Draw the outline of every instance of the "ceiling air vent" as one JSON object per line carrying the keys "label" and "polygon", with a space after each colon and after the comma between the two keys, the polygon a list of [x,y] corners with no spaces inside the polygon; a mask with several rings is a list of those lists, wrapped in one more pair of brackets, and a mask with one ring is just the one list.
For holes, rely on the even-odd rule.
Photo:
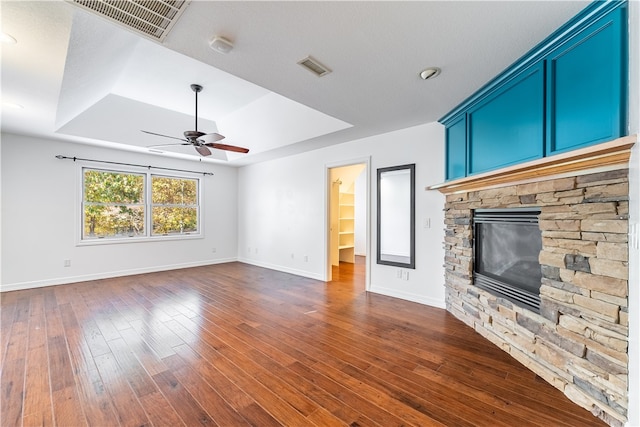
{"label": "ceiling air vent", "polygon": [[137,33],[157,41],[162,42],[191,0],[66,0],[70,3],[116,22]]}
{"label": "ceiling air vent", "polygon": [[309,56],[308,57],[298,62],[298,64],[310,71],[317,76],[321,77],[331,72],[332,71],[320,63],[316,60]]}

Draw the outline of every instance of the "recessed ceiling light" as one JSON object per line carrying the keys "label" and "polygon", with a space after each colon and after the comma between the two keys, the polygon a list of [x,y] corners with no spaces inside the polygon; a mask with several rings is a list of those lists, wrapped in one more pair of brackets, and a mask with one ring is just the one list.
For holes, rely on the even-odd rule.
{"label": "recessed ceiling light", "polygon": [[437,67],[429,67],[420,72],[419,76],[424,80],[426,80],[434,78],[440,74],[441,73],[441,69]]}
{"label": "recessed ceiling light", "polygon": [[13,109],[22,109],[25,108],[21,105],[16,103],[10,102],[3,102],[2,104],[4,108],[5,107]]}
{"label": "recessed ceiling light", "polygon": [[4,32],[2,32],[0,37],[0,41],[5,44],[16,44],[17,42],[17,40],[12,36],[11,35]]}

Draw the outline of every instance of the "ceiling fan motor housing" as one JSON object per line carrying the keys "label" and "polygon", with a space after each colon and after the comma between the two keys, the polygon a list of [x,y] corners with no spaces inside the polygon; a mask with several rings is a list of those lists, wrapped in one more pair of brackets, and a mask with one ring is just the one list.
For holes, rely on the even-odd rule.
{"label": "ceiling fan motor housing", "polygon": [[187,140],[193,141],[196,140],[202,136],[206,134],[205,133],[197,131],[186,131],[185,130],[184,135]]}

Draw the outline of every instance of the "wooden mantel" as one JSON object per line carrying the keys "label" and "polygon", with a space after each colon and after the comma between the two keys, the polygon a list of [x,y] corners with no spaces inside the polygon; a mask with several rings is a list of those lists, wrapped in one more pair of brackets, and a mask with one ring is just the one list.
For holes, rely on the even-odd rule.
{"label": "wooden mantel", "polygon": [[458,179],[426,187],[426,190],[437,190],[444,194],[462,193],[472,191],[535,181],[552,179],[572,175],[579,175],[593,172],[597,170],[610,170],[628,165],[631,148],[637,141],[637,135],[631,135],[611,141],[556,155],[547,157],[497,170]]}

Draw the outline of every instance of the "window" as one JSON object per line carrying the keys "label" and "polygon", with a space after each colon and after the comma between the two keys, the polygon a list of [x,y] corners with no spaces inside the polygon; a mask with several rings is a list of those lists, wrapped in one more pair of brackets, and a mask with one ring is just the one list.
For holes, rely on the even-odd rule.
{"label": "window", "polygon": [[198,204],[197,179],[185,179],[161,176],[152,176],[152,231],[153,235],[168,235],[198,232]]}
{"label": "window", "polygon": [[137,173],[84,168],[82,172],[83,180],[82,217],[82,241],[90,241],[99,239],[145,238],[167,236],[199,235],[199,179],[156,175],[149,173]]}
{"label": "window", "polygon": [[115,237],[130,237],[144,235],[145,231],[144,187],[145,175],[85,169],[84,174],[84,192],[83,211],[84,215],[83,239]]}

